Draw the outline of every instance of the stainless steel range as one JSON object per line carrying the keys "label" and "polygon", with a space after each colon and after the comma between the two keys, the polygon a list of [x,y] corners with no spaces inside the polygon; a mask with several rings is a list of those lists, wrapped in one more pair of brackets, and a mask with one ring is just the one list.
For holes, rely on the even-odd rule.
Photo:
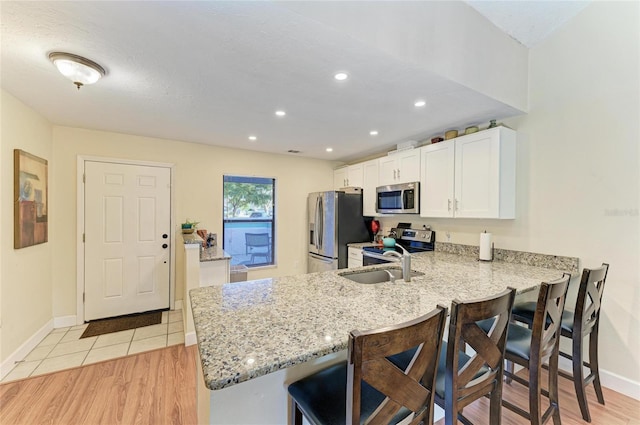
{"label": "stainless steel range", "polygon": [[[414,253],[425,252],[434,250],[435,236],[435,231],[431,230],[400,228],[391,228],[390,237],[396,238],[396,243],[402,246],[410,253]],[[363,266],[369,265],[393,262],[392,258],[388,260],[379,257],[386,251],[393,250],[402,253],[401,248],[384,248],[381,246],[363,247]],[[367,255],[368,252],[375,254],[375,258]]]}

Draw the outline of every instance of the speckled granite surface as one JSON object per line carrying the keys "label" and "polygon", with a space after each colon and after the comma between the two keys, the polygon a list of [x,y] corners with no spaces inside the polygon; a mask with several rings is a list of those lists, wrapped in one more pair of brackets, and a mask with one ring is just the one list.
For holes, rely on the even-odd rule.
{"label": "speckled granite surface", "polygon": [[203,241],[201,237],[194,232],[195,233],[187,234],[182,234],[184,244],[201,244]]}
{"label": "speckled granite surface", "polygon": [[204,249],[200,251],[200,262],[213,261],[224,260],[231,259],[231,255],[230,255],[220,247],[212,247]]}
{"label": "speckled granite surface", "polygon": [[479,262],[474,257],[438,252],[413,255],[412,269],[423,272],[424,276],[412,278],[412,282],[359,284],[340,276],[346,272],[363,271],[385,267],[378,266],[266,279],[193,289],[190,294],[199,350],[206,384],[212,390],[220,389],[334,352],[345,350],[349,331],[356,329],[365,330],[400,323],[431,311],[439,303],[448,306],[454,298],[466,300],[495,294],[509,286],[515,287],[520,293],[535,289],[540,282],[559,278],[563,274],[560,270],[496,261],[487,263]]}
{"label": "speckled granite surface", "polygon": [[[577,273],[579,265],[579,259],[576,257],[559,256],[495,248],[494,251],[494,260],[540,267],[551,268],[567,271],[573,274]],[[464,245],[442,242],[436,242],[435,247],[435,251],[445,252],[454,254],[471,256],[477,258],[479,254],[479,246]]]}

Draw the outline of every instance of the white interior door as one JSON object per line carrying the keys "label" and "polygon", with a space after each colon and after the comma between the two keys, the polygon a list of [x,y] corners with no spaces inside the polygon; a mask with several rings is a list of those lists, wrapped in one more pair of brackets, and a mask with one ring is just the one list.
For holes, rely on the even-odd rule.
{"label": "white interior door", "polygon": [[85,321],[165,308],[169,308],[170,284],[170,168],[86,161],[84,190],[85,194]]}

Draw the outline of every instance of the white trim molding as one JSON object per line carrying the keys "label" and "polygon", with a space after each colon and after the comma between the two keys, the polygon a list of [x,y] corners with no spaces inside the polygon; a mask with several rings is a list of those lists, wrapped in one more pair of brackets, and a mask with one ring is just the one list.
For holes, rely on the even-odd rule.
{"label": "white trim molding", "polygon": [[29,338],[0,364],[0,379],[2,379],[13,369],[16,364],[24,359],[54,328],[54,320],[52,319],[48,321],[48,322]]}
{"label": "white trim molding", "polygon": [[77,319],[75,315],[67,315],[69,316],[54,317],[53,320],[53,328],[59,328],[76,326],[77,322]]}

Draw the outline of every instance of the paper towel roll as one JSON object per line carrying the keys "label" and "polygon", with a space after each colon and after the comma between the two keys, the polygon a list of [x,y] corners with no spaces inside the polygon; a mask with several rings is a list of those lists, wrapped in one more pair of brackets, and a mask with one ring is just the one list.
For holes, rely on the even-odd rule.
{"label": "paper towel roll", "polygon": [[484,232],[480,234],[479,257],[480,260],[486,261],[490,261],[493,259],[492,250],[492,234],[490,233]]}

